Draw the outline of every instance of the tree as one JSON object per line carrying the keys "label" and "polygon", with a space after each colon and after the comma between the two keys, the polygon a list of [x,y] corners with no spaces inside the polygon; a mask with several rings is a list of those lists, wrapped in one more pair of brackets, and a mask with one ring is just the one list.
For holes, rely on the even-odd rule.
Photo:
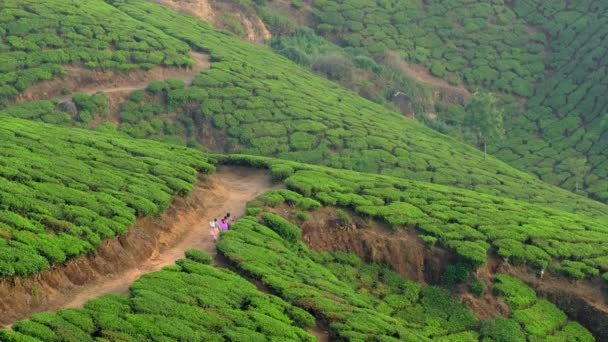
{"label": "tree", "polygon": [[487,146],[491,141],[500,140],[504,137],[503,116],[503,111],[496,106],[497,100],[494,94],[485,92],[476,92],[471,100],[466,106],[466,111],[465,124],[475,132],[478,138],[478,144],[483,144],[484,154],[484,160],[487,155]]}

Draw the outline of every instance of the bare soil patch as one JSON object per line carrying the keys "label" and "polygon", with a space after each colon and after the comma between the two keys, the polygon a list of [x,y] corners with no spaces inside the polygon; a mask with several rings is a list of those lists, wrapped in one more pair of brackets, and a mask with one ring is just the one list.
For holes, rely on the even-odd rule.
{"label": "bare soil patch", "polygon": [[236,16],[245,31],[241,38],[250,42],[261,43],[271,38],[271,34],[262,21],[255,13],[247,13],[243,11],[236,5],[230,1],[220,0],[213,1],[205,0],[152,0],[155,2],[166,6],[176,11],[189,14],[200,19],[207,21],[215,27],[221,29],[226,29],[225,18],[224,14],[229,13]]}
{"label": "bare soil patch", "polygon": [[265,191],[282,187],[282,184],[274,184],[267,172],[255,169],[232,167],[220,167],[217,172],[197,185],[192,195],[187,198],[177,198],[168,210],[159,218],[141,218],[125,235],[104,242],[94,255],[80,257],[35,276],[25,279],[17,278],[0,281],[0,324],[6,326],[37,312],[79,307],[89,300],[110,293],[127,293],[129,285],[145,273],[157,271],[183,257],[183,251],[192,248],[204,250],[212,255],[216,255],[215,246],[209,232],[208,222],[215,218],[222,218],[228,211],[236,217],[243,216],[246,203]]}

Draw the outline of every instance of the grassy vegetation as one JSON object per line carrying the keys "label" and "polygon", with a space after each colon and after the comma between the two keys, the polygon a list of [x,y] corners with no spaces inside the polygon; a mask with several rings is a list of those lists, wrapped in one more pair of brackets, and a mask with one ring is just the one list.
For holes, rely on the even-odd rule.
{"label": "grassy vegetation", "polygon": [[30,86],[37,82],[51,79],[63,74],[63,65],[69,64],[78,65],[93,69],[108,69],[122,71],[127,71],[138,68],[148,69],[156,65],[175,66],[191,66],[195,62],[190,58],[188,45],[149,26],[145,26],[102,1],[94,1],[82,4],[72,1],[7,0],[0,3],[0,84],[0,108],[4,107]]}
{"label": "grassy vegetation", "polygon": [[[494,159],[484,160],[482,153],[375,104],[364,100],[300,68],[267,50],[241,41],[229,34],[213,30],[205,23],[147,2],[133,0],[108,3],[149,30],[158,30],[199,50],[211,53],[212,68],[195,79],[192,88],[177,81],[155,82],[144,92],[137,91],[122,109],[119,130],[134,137],[155,138],[197,146],[196,141],[207,135],[214,135],[224,151],[264,155],[366,172],[379,173],[411,179],[456,186],[486,193],[541,203],[560,202],[559,207],[577,207],[584,200],[545,184]],[[68,118],[51,108],[53,103],[44,102],[31,105],[37,107],[17,110],[18,116],[40,118],[48,122],[64,123]],[[91,110],[80,110],[76,123],[83,126],[90,119]],[[15,116],[14,109],[6,113]]]}
{"label": "grassy vegetation", "polygon": [[[34,314],[27,320],[13,324],[12,331],[0,330],[0,340],[9,342],[16,341],[217,341],[317,341],[314,337],[305,332],[302,328],[314,326],[316,320],[309,313],[286,302],[280,298],[262,293],[255,286],[231,271],[215,268],[196,258],[178,260],[175,265],[165,267],[162,271],[146,274],[131,285],[129,295],[109,295],[86,302],[83,309],[64,309],[55,314],[47,313]],[[203,253],[197,250],[199,256]]]}
{"label": "grassy vegetation", "polygon": [[[313,0],[290,7],[274,1],[257,7],[258,14],[269,24],[277,18],[289,22],[289,17],[301,19],[311,15],[313,19],[307,22],[316,32],[293,26],[290,30],[276,30],[270,44],[273,49],[296,62],[318,71],[316,64],[332,68],[334,73],[318,72],[378,103],[389,105],[393,94],[401,90],[411,102],[411,110],[430,127],[472,144],[476,141],[465,119],[465,105],[436,102],[434,110],[428,107],[427,96],[413,83],[394,78],[401,72],[387,67],[386,55],[394,55],[406,61],[425,66],[430,74],[455,84],[464,84],[473,90],[481,88],[501,93],[500,105],[508,114],[506,122],[507,138],[500,146],[492,146],[491,150],[501,159],[518,168],[535,174],[545,181],[604,202],[608,200],[608,160],[606,140],[608,122],[605,118],[606,103],[604,99],[606,73],[603,57],[608,47],[605,42],[607,5],[599,1],[568,2],[558,1],[548,3],[538,0],[518,0],[511,3],[470,1],[387,1],[365,0],[355,1]],[[370,82],[358,72],[355,83],[348,81],[356,67],[371,68],[379,78]],[[328,54],[341,57],[340,68],[326,58]],[[424,111],[434,111],[438,115],[435,120],[425,116]]]}
{"label": "grassy vegetation", "polygon": [[608,218],[605,211],[579,208],[580,213],[586,211],[588,215],[572,214],[552,208],[443,186],[388,177],[305,165],[291,162],[254,157],[232,155],[228,156],[218,156],[222,162],[234,164],[285,170],[289,165],[292,174],[280,174],[288,188],[300,194],[273,192],[259,198],[264,205],[274,206],[287,202],[297,204],[308,198],[326,205],[351,208],[360,215],[385,221],[395,229],[413,229],[425,238],[454,251],[463,263],[468,264],[470,268],[477,268],[486,262],[488,251],[493,250],[512,265],[526,265],[538,269],[546,269],[576,279],[595,276],[608,270],[606,261],[607,249]]}
{"label": "grassy vegetation", "polygon": [[366,264],[353,255],[343,253],[321,254],[310,251],[301,243],[293,245],[269,228],[257,223],[255,218],[249,217],[238,221],[230,231],[223,233],[217,250],[235,263],[238,268],[253,278],[260,280],[288,302],[308,310],[329,323],[332,338],[343,340],[363,340],[372,336],[384,339],[397,339],[426,340],[425,337],[450,339],[456,336],[466,336],[470,340],[476,340],[478,322],[474,315],[451,297],[447,291],[437,288],[422,289],[418,284],[408,281],[386,268]]}
{"label": "grassy vegetation", "polygon": [[198,172],[212,172],[214,169],[199,152],[181,147],[73,129],[68,129],[24,120],[0,117],[0,277],[32,275],[74,257],[91,252],[104,240],[126,232],[138,216],[158,215],[165,211],[176,194],[185,195],[192,191]]}

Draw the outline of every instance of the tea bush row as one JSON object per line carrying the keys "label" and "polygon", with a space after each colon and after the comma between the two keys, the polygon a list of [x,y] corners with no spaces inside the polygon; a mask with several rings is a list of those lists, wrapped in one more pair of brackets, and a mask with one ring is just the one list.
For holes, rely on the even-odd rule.
{"label": "tea bush row", "polygon": [[497,152],[497,156],[515,166],[537,175],[542,179],[570,190],[574,190],[600,201],[608,202],[608,120],[606,116],[606,94],[608,75],[603,58],[608,50],[608,44],[605,38],[608,34],[608,5],[601,1],[579,1],[575,2],[557,1],[549,3],[538,0],[514,0],[514,11],[525,20],[548,33],[550,47],[553,51],[547,63],[553,71],[546,80],[537,86],[523,113],[515,113],[509,123],[507,138]]}

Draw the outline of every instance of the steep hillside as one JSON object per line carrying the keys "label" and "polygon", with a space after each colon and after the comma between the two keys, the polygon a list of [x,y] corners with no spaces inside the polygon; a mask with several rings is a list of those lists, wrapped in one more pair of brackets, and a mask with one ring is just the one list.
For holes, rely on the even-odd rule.
{"label": "steep hillside", "polygon": [[208,172],[214,169],[198,152],[177,146],[141,141],[88,131],[61,128],[19,119],[0,118],[0,250],[0,278],[15,276],[27,276],[38,273],[56,264],[62,264],[68,259],[92,252],[104,240],[125,233],[134,222],[136,217],[161,214],[177,194],[186,195],[192,190],[198,172]]}
{"label": "steep hillside", "polygon": [[282,221],[278,217],[266,213],[267,224],[258,223],[254,217],[247,217],[238,221],[230,231],[223,233],[218,248],[232,265],[227,265],[242,275],[218,266],[211,266],[211,256],[195,250],[186,251],[187,257],[160,271],[146,275],[132,284],[128,295],[110,295],[87,302],[83,309],[65,309],[55,313],[33,314],[30,319],[14,323],[11,330],[0,330],[0,338],[6,341],[58,341],[67,340],[92,341],[97,339],[131,341],[154,339],[181,340],[231,340],[264,341],[268,339],[299,341],[316,341],[304,329],[315,332],[325,340],[329,337],[317,329],[313,330],[315,324],[327,327],[330,340],[362,340],[381,337],[387,340],[414,339],[420,341],[476,341],[482,338],[514,338],[525,341],[527,336],[541,338],[594,341],[593,336],[577,322],[569,320],[565,314],[549,302],[537,298],[533,290],[515,279],[502,275],[496,277],[498,293],[513,309],[513,317],[479,321],[472,312],[449,295],[448,291],[435,287],[422,287],[377,264],[366,264],[355,256],[344,253],[318,253],[311,251],[297,240],[298,227]]}
{"label": "steep hillside", "polygon": [[[485,160],[482,153],[355,95],[300,68],[267,50],[241,41],[230,35],[213,30],[205,23],[144,1],[111,2],[117,9],[151,30],[159,30],[190,45],[193,49],[207,51],[211,56],[211,69],[194,79],[192,87],[173,81],[151,83],[146,92],[135,92],[121,112],[119,130],[135,137],[190,137],[216,151],[237,152],[266,155],[341,168],[378,173],[448,185],[539,203],[551,204],[558,208],[595,214],[602,211],[603,206],[547,185],[492,158]],[[5,114],[35,118],[46,115],[54,107],[50,101],[9,109]]]}
{"label": "steep hillside", "polygon": [[546,32],[552,52],[547,61],[549,71],[528,102],[526,112],[512,117],[508,121],[509,134],[497,154],[500,158],[521,169],[537,174],[544,180],[568,189],[586,193],[591,197],[601,201],[608,201],[608,104],[606,97],[608,73],[606,67],[608,6],[604,1],[555,1],[548,3],[541,1],[527,0],[514,2],[514,11],[524,19]]}
{"label": "steep hillside", "polygon": [[156,65],[171,66],[190,66],[195,63],[188,54],[190,50],[187,44],[169,36],[150,26],[142,27],[139,22],[111,6],[101,1],[95,1],[78,7],[74,2],[59,1],[9,0],[0,2],[0,85],[0,108],[5,107],[29,87],[38,82],[55,78],[64,73],[63,65],[74,64],[91,69],[110,69],[122,71],[137,69],[149,69]]}
{"label": "steep hillside", "polygon": [[[606,105],[602,95],[606,91],[604,66],[606,5],[598,1],[570,3],[566,1],[547,2],[530,0],[515,1],[511,5],[464,1],[417,2],[413,1],[347,1],[316,0],[300,2],[269,1],[269,5],[282,13],[313,27],[318,33],[342,46],[367,53],[380,62],[386,50],[395,50],[405,61],[426,67],[428,73],[454,84],[466,84],[470,89],[482,88],[516,96],[503,98],[507,116],[505,126],[507,132],[505,141],[490,148],[499,158],[518,168],[535,174],[545,181],[601,201],[608,201],[608,168],[606,150],[608,139],[608,122],[605,117]],[[474,142],[466,131],[461,102],[437,107],[437,119],[449,127],[426,121],[433,126]],[[518,100],[528,100],[521,106]]]}
{"label": "steep hillside", "polygon": [[[608,217],[605,212],[596,213],[596,219],[583,215],[576,215],[546,207],[439,185],[405,180],[397,178],[339,170],[267,158],[234,155],[217,157],[221,161],[232,164],[268,167],[276,178],[283,179],[289,188],[324,205],[334,205],[350,208],[362,216],[383,220],[395,229],[415,229],[431,244],[438,243],[444,247],[453,250],[461,258],[476,268],[486,263],[489,250],[493,251],[515,264],[524,264],[539,269],[551,268],[574,278],[592,277],[608,271],[606,243],[608,238]],[[282,199],[280,193],[268,196],[261,202],[277,200],[279,204],[292,199],[288,197]]]}

